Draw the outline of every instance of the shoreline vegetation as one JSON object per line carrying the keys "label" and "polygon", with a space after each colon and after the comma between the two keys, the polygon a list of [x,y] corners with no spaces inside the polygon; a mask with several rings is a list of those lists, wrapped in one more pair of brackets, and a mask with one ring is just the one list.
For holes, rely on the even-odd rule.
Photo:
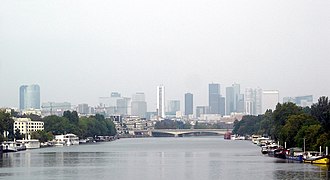
{"label": "shoreline vegetation", "polygon": [[242,121],[235,121],[232,133],[242,136],[255,134],[259,134],[265,137],[269,137],[282,145],[286,144],[287,147],[304,147],[304,140],[306,150],[313,150],[317,151],[321,146],[323,150],[326,147],[330,147],[330,103],[328,97],[323,96],[318,99],[318,102],[309,107],[302,107],[290,102],[282,104],[278,103],[274,111],[268,110],[262,115],[255,116],[249,115],[243,116]]}
{"label": "shoreline vegetation", "polygon": [[[31,120],[44,121],[44,131],[36,131],[31,133],[31,139],[38,139],[41,143],[45,143],[54,139],[55,135],[65,134],[72,133],[76,135],[81,139],[86,139],[87,137],[106,136],[111,136],[115,137],[117,134],[115,126],[112,119],[106,118],[105,119],[103,115],[97,114],[95,116],[83,117],[79,117],[76,111],[65,111],[61,117],[55,115],[47,116],[42,118],[38,116],[32,115],[23,117],[31,118]],[[14,121],[11,116],[17,116],[14,112],[10,113],[7,113],[3,111],[0,111],[0,142],[17,139],[24,139],[23,135],[18,131],[14,131],[13,128]],[[6,137],[4,136],[4,132],[6,132]]]}

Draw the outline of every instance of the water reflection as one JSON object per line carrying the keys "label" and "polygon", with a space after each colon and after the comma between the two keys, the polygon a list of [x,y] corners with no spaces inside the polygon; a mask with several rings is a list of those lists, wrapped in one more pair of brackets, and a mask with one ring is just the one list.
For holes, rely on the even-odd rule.
{"label": "water reflection", "polygon": [[261,155],[258,147],[254,146],[249,142],[243,142],[224,141],[217,138],[174,138],[156,139],[151,138],[147,139],[134,139],[120,140],[113,143],[98,144],[98,146],[91,145],[61,148],[50,148],[14,153],[3,154],[0,158],[0,177],[7,179],[99,179],[111,179],[111,177],[118,179],[199,179],[301,179],[327,179],[329,176],[329,167],[298,163],[286,163],[286,161],[273,158]]}

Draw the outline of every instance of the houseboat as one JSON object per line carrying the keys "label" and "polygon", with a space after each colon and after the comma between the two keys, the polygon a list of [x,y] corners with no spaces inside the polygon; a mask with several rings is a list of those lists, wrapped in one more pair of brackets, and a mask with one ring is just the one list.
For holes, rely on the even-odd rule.
{"label": "houseboat", "polygon": [[9,152],[14,152],[26,150],[26,146],[23,143],[14,141],[4,141],[2,144],[3,151],[4,153]]}
{"label": "houseboat", "polygon": [[328,155],[321,155],[321,153],[319,152],[313,151],[309,151],[305,154],[303,162],[306,163],[317,164],[321,164],[330,165],[330,156]]}
{"label": "houseboat", "polygon": [[303,162],[303,157],[304,151],[300,148],[295,147],[293,148],[289,148],[286,152],[286,158],[288,161],[299,162]]}
{"label": "houseboat", "polygon": [[65,146],[75,145],[79,145],[79,138],[74,134],[66,134],[64,135],[56,135],[55,137],[55,141],[54,145],[57,146],[62,146],[67,145]]}
{"label": "houseboat", "polygon": [[40,144],[39,140],[35,139],[32,139],[28,140],[18,140],[15,142],[19,142],[25,145],[26,147],[26,149],[35,149],[40,148]]}

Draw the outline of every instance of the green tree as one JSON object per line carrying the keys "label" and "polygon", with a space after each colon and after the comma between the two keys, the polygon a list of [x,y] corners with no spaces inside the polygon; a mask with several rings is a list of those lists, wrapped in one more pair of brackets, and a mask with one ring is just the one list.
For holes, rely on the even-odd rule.
{"label": "green tree", "polygon": [[318,118],[317,119],[321,124],[324,129],[325,133],[330,132],[330,103],[328,99],[328,97],[323,97],[325,96],[318,98],[318,103],[312,105],[311,109],[311,113],[314,117]]}
{"label": "green tree", "polygon": [[[10,114],[0,110],[0,141],[7,140],[12,140],[14,137],[14,132],[13,128],[14,120],[12,119]],[[9,135],[6,137],[3,136],[5,131]]]}
{"label": "green tree", "polygon": [[23,135],[21,134],[19,129],[16,129],[14,134],[14,138],[18,140],[21,139],[23,139]]}
{"label": "green tree", "polygon": [[[293,147],[297,145],[298,144],[300,145],[301,140],[306,137],[306,131],[310,131],[309,127],[312,125],[319,125],[318,121],[313,117],[309,115],[305,114],[301,114],[297,115],[293,115],[289,116],[286,122],[286,123],[282,128],[280,132],[280,141],[285,142],[287,143],[287,147]],[[301,128],[304,126],[306,128]],[[313,135],[309,136],[312,137],[312,136]]]}
{"label": "green tree", "polygon": [[282,104],[278,103],[276,107],[276,108],[273,113],[273,119],[274,123],[273,126],[271,133],[273,139],[278,140],[283,140],[284,137],[280,137],[281,135],[281,130],[282,128],[285,124],[289,116],[303,114],[302,108],[291,102],[289,102],[287,103]]}
{"label": "green tree", "polygon": [[54,139],[54,135],[52,133],[44,131],[35,131],[31,133],[31,138],[33,139],[37,139],[41,142],[46,142],[51,140]]}

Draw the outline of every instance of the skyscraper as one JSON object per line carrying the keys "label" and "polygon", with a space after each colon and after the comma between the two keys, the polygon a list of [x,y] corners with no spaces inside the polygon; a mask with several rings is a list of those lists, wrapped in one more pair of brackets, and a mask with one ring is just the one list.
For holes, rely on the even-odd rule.
{"label": "skyscraper", "polygon": [[267,109],[270,109],[275,110],[276,106],[279,102],[279,91],[277,90],[263,90],[262,97],[262,111],[263,113],[266,112]]}
{"label": "skyscraper", "polygon": [[185,96],[185,115],[192,115],[193,113],[193,94],[191,93],[186,93]]}
{"label": "skyscraper", "polygon": [[244,101],[244,97],[241,93],[240,95],[240,84],[233,83],[231,87],[227,87],[226,90],[226,115],[229,115],[234,112],[243,112],[242,101]]}
{"label": "skyscraper", "polygon": [[254,115],[255,113],[255,94],[253,89],[251,88],[246,88],[245,93],[245,114],[250,115]]}
{"label": "skyscraper", "polygon": [[213,84],[209,84],[209,108],[210,114],[220,114],[220,84],[216,84],[212,83]]}
{"label": "skyscraper", "polygon": [[146,116],[147,108],[147,104],[145,100],[145,94],[140,92],[141,93],[137,93],[132,96],[132,104],[131,102],[132,110],[132,115],[138,116],[142,118],[145,118]]}
{"label": "skyscraper", "polygon": [[167,111],[169,115],[176,115],[176,112],[179,111],[180,111],[180,101],[178,100],[169,100],[168,103],[168,111]]}
{"label": "skyscraper", "polygon": [[232,112],[236,112],[234,110],[234,91],[233,87],[226,87],[226,115],[230,115]]}
{"label": "skyscraper", "polygon": [[31,109],[40,109],[40,89],[39,85],[33,84],[35,85],[24,85],[20,86],[19,93],[19,98],[20,102],[19,102],[21,110],[33,108]]}
{"label": "skyscraper", "polygon": [[263,114],[262,109],[262,91],[260,88],[254,89],[250,88],[246,88],[245,93],[245,114],[252,115],[256,115]]}
{"label": "skyscraper", "polygon": [[264,113],[266,113],[262,111],[262,89],[258,87],[258,88],[255,89],[255,111],[256,115],[259,115]]}
{"label": "skyscraper", "polygon": [[157,87],[157,108],[158,116],[164,118],[165,116],[165,87],[162,85],[158,86]]}

